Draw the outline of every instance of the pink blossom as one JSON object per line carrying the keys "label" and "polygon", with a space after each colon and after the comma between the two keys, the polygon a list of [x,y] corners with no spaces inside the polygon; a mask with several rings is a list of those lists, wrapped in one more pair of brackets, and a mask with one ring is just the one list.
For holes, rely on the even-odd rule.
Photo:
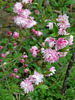
{"label": "pink blossom", "polygon": [[13,36],[14,38],[18,38],[19,37],[19,33],[18,32],[14,32]]}
{"label": "pink blossom", "polygon": [[38,52],[40,51],[36,46],[32,46],[31,50],[30,48],[30,52],[31,52],[33,57],[36,57]]}
{"label": "pink blossom", "polygon": [[7,9],[8,7],[9,6],[4,7]]}
{"label": "pink blossom", "polygon": [[21,58],[20,63],[24,63],[24,59],[22,59]]}
{"label": "pink blossom", "polygon": [[44,76],[50,76],[54,74],[55,74],[56,69],[55,68],[54,66],[50,68],[49,71],[51,72],[53,72],[47,75]]}
{"label": "pink blossom", "polygon": [[20,14],[21,17],[26,18],[24,17],[29,17],[29,16],[31,13],[32,12],[28,9],[21,9]]}
{"label": "pink blossom", "polygon": [[43,34],[41,31],[37,31],[37,34],[35,35],[40,36]]}
{"label": "pink blossom", "polygon": [[10,36],[13,34],[9,31],[8,34]]}
{"label": "pink blossom", "polygon": [[0,49],[3,49],[2,45],[1,47],[0,45]]}
{"label": "pink blossom", "polygon": [[28,58],[28,56],[26,55],[24,55],[23,58]]}
{"label": "pink blossom", "polygon": [[67,35],[66,29],[64,28],[60,28],[58,32],[60,36],[61,35]]}
{"label": "pink blossom", "polygon": [[38,23],[31,18],[33,17],[28,17],[28,18],[20,16],[16,16],[14,19],[14,23],[16,23],[16,25],[17,25],[24,28],[30,28],[37,24]]}
{"label": "pink blossom", "polygon": [[14,68],[14,72],[17,73],[18,69],[16,68]]}
{"label": "pink blossom", "polygon": [[53,47],[55,43],[55,39],[51,37],[49,37],[44,40],[46,41],[41,44],[44,46],[45,46],[45,42],[47,41],[49,43],[49,47],[53,48],[51,47]]}
{"label": "pink blossom", "polygon": [[43,55],[44,61],[47,61],[51,63],[53,62],[53,64],[56,60],[57,62],[59,58],[58,53],[59,52],[55,52],[57,51],[51,49],[50,47],[49,49],[43,50]]}
{"label": "pink blossom", "polygon": [[72,45],[73,43],[72,44],[73,40],[73,35],[70,35],[69,41],[69,45]]}
{"label": "pink blossom", "polygon": [[13,12],[16,13],[20,13],[18,12],[22,9],[23,5],[19,2],[16,2],[15,6],[14,4]]}
{"label": "pink blossom", "polygon": [[37,52],[35,50],[32,54],[33,57],[36,57],[37,56]]}
{"label": "pink blossom", "polygon": [[22,81],[20,85],[23,90],[24,88],[24,92],[27,93],[28,93],[34,90],[32,82],[28,79],[30,78],[26,78],[26,80]]}
{"label": "pink blossom", "polygon": [[18,44],[14,43],[14,47],[15,46]]}
{"label": "pink blossom", "polygon": [[69,27],[70,27],[70,23],[69,22],[68,17],[65,13],[64,15],[59,15],[58,19],[56,19],[58,22],[58,26],[61,28],[65,28],[65,29]]}
{"label": "pink blossom", "polygon": [[32,32],[35,32],[35,29],[32,29]]}
{"label": "pink blossom", "polygon": [[5,54],[3,53],[0,55],[3,57],[5,57]]}
{"label": "pink blossom", "polygon": [[27,67],[27,64],[24,64],[24,67]]}
{"label": "pink blossom", "polygon": [[2,62],[2,60],[0,58],[0,62]]}
{"label": "pink blossom", "polygon": [[38,71],[37,73],[35,69],[34,74],[35,75],[30,75],[29,77],[30,81],[31,81],[37,85],[42,82],[43,82],[43,78],[44,78],[42,73],[41,75]]}
{"label": "pink blossom", "polygon": [[34,53],[32,52],[38,50],[37,46],[32,46],[32,48],[30,50],[31,53]]}
{"label": "pink blossom", "polygon": [[52,30],[53,28],[53,22],[49,22],[47,26],[48,28],[49,26],[49,30]]}
{"label": "pink blossom", "polygon": [[30,72],[29,71],[27,68],[23,71],[26,73]]}
{"label": "pink blossom", "polygon": [[13,77],[15,77],[15,74],[13,73],[10,75]]}
{"label": "pink blossom", "polygon": [[65,47],[67,47],[65,46],[69,43],[68,42],[67,40],[63,40],[66,38],[58,38],[58,40],[56,40],[56,44],[55,47],[56,51],[64,48]]}
{"label": "pink blossom", "polygon": [[22,3],[28,4],[26,3],[32,3],[32,0],[22,0]]}
{"label": "pink blossom", "polygon": [[19,77],[20,76],[16,75],[15,78],[18,79]]}
{"label": "pink blossom", "polygon": [[62,57],[66,56],[67,52],[58,52],[59,56]]}
{"label": "pink blossom", "polygon": [[25,27],[25,26],[27,23],[27,18],[24,18],[20,16],[16,16],[15,18],[14,16],[14,23],[19,26],[21,27]]}
{"label": "pink blossom", "polygon": [[38,16],[40,12],[39,11],[39,10],[35,10],[35,12]]}

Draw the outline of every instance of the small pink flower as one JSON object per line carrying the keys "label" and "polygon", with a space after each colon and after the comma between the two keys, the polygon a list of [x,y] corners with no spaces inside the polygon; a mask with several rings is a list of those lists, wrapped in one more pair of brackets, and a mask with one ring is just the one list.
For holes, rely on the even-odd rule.
{"label": "small pink flower", "polygon": [[71,34],[69,40],[69,45],[72,45],[73,43],[72,44],[73,40],[73,36]]}
{"label": "small pink flower", "polygon": [[37,56],[37,52],[35,50],[32,54],[33,57],[36,57]]}
{"label": "small pink flower", "polygon": [[26,73],[30,72],[29,71],[27,68],[23,71]]}
{"label": "small pink flower", "polygon": [[14,32],[13,36],[14,38],[18,38],[19,37],[19,33],[18,32]]}
{"label": "small pink flower", "polygon": [[44,76],[50,76],[54,74],[55,74],[56,69],[55,68],[54,66],[50,68],[49,71],[51,72],[53,72],[47,75]]}
{"label": "small pink flower", "polygon": [[8,7],[9,6],[4,7],[7,9]]}
{"label": "small pink flower", "polygon": [[32,29],[32,32],[35,32],[35,29]]}
{"label": "small pink flower", "polygon": [[17,73],[18,69],[16,68],[14,68],[14,72]]}
{"label": "small pink flower", "polygon": [[13,34],[9,31],[8,34],[10,36]]}
{"label": "small pink flower", "polygon": [[24,59],[21,59],[20,62],[23,63],[24,63]]}
{"label": "small pink flower", "polygon": [[0,50],[1,49],[4,47],[0,46]]}
{"label": "small pink flower", "polygon": [[2,62],[2,60],[0,58],[0,62]]}
{"label": "small pink flower", "polygon": [[18,44],[14,43],[14,47],[15,46]]}
{"label": "small pink flower", "polygon": [[3,53],[0,55],[3,57],[5,57],[5,54]]}
{"label": "small pink flower", "polygon": [[28,56],[26,55],[24,55],[23,58],[28,58]]}
{"label": "small pink flower", "polygon": [[40,12],[39,11],[39,10],[35,10],[35,12],[38,16]]}
{"label": "small pink flower", "polygon": [[19,77],[20,76],[16,75],[15,78],[18,79]]}
{"label": "small pink flower", "polygon": [[27,64],[24,64],[24,67],[27,67]]}
{"label": "small pink flower", "polygon": [[13,73],[10,75],[13,77],[15,77],[15,74]]}
{"label": "small pink flower", "polygon": [[38,52],[40,51],[36,46],[32,46],[31,50],[30,48],[30,52],[31,52],[33,57],[36,57]]}

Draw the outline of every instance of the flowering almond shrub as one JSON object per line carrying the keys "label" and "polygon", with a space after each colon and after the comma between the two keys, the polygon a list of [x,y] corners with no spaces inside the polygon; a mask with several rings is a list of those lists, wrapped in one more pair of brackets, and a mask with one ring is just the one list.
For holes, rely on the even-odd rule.
{"label": "flowering almond shrub", "polygon": [[[48,16],[42,15],[44,10],[42,6],[41,10],[39,9],[40,7],[36,1],[28,0],[22,0],[21,2],[17,2],[14,4],[13,11],[14,15],[12,18],[13,22],[15,25],[14,29],[8,31],[8,35],[4,44],[4,39],[0,44],[0,68],[3,72],[4,73],[2,78],[0,79],[1,81],[5,78],[6,82],[8,88],[12,95],[15,94],[13,88],[15,88],[15,86],[13,86],[11,81],[14,81],[14,83],[17,86],[16,89],[19,88],[19,93],[23,93],[21,95],[25,96],[23,97],[30,95],[35,92],[38,88],[43,90],[44,88],[45,90],[50,88],[52,88],[48,86],[52,83],[53,83],[53,85],[58,81],[58,77],[56,81],[54,79],[50,81],[51,77],[57,77],[53,75],[55,74],[56,76],[57,71],[59,71],[61,66],[65,66],[61,64],[65,63],[61,60],[64,58],[65,59],[68,54],[73,43],[73,36],[69,31],[70,26],[69,17],[67,14],[63,13],[57,14],[57,15],[54,19],[53,17],[49,15],[50,11],[49,13],[48,11]],[[22,98],[23,99],[16,99],[19,100],[27,100]],[[45,99],[45,98],[41,100],[51,100],[49,99]],[[58,100],[56,99],[50,99],[53,100]],[[10,83],[8,80],[10,79]],[[44,1],[40,2],[43,3],[43,2]],[[54,83],[52,82],[53,80],[54,82]],[[59,69],[58,67],[59,65]],[[49,85],[48,83],[49,81]]]}

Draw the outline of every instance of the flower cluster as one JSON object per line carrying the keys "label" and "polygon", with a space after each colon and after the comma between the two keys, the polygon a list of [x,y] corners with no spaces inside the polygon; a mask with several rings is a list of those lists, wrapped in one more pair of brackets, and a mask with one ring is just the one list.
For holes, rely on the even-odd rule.
{"label": "flower cluster", "polygon": [[70,23],[69,22],[68,17],[65,13],[62,17],[62,15],[58,15],[60,16],[56,19],[58,22],[59,30],[58,34],[59,32],[59,35],[67,35],[66,28],[70,27]]}
{"label": "flower cluster", "polygon": [[30,48],[30,52],[31,52],[33,57],[36,57],[38,52],[40,51],[36,46],[32,46],[31,50]]}
{"label": "flower cluster", "polygon": [[37,73],[35,69],[34,74],[35,75],[30,75],[28,79],[27,77],[26,80],[22,81],[20,85],[23,90],[24,88],[24,92],[27,93],[28,93],[34,90],[32,82],[33,83],[35,83],[37,85],[42,82],[43,82],[43,78],[44,78],[42,73],[41,75],[38,71]]}
{"label": "flower cluster", "polygon": [[24,92],[27,93],[28,93],[34,90],[32,82],[28,79],[30,78],[26,78],[26,80],[22,81],[20,85],[23,90],[24,88]]}
{"label": "flower cluster", "polygon": [[17,25],[24,28],[30,28],[35,25],[36,25],[37,22],[33,19],[35,18],[30,16],[31,15],[31,11],[28,9],[23,9],[23,7],[22,3],[25,3],[26,3],[26,4],[31,2],[31,0],[23,0],[21,4],[20,2],[16,2],[15,6],[14,4],[13,12],[19,14],[15,17],[13,17],[14,23],[16,23],[16,25]]}
{"label": "flower cluster", "polygon": [[32,29],[32,32],[37,36],[39,36],[43,34],[41,31],[35,31],[35,29]]}
{"label": "flower cluster", "polygon": [[53,61],[53,64],[56,60],[57,62],[59,58],[58,53],[59,52],[55,52],[57,51],[51,49],[52,48],[47,49],[45,50],[44,48],[42,52],[43,52],[43,56],[45,62],[46,61],[52,63]]}

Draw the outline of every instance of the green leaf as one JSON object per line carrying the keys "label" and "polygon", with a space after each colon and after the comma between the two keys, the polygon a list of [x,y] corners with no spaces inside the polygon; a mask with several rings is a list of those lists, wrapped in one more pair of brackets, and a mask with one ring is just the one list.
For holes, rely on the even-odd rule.
{"label": "green leaf", "polygon": [[64,5],[73,4],[75,4],[75,0],[69,0],[65,2]]}
{"label": "green leaf", "polygon": [[58,29],[54,23],[53,24],[53,30],[56,36],[58,36]]}
{"label": "green leaf", "polygon": [[47,75],[53,72],[47,71],[44,73],[43,74],[43,75]]}
{"label": "green leaf", "polygon": [[49,45],[47,41],[45,43],[45,47],[48,48],[49,48]]}
{"label": "green leaf", "polygon": [[45,89],[48,89],[48,86],[46,85],[40,85],[35,88]]}

